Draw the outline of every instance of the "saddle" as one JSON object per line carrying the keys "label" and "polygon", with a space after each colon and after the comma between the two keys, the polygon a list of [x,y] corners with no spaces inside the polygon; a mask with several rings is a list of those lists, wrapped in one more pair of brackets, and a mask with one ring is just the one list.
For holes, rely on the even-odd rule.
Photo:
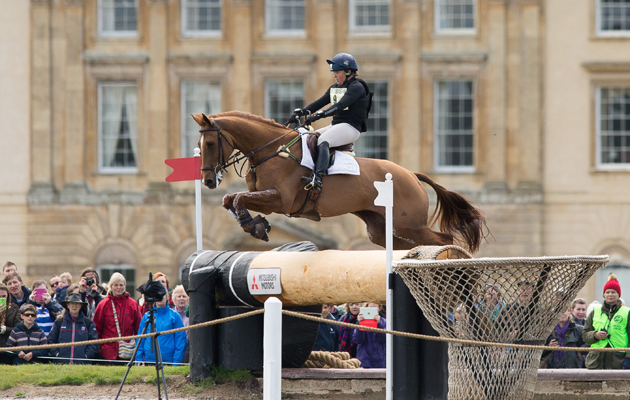
{"label": "saddle", "polygon": [[[318,132],[314,132],[309,134],[306,139],[308,148],[310,152],[312,159],[315,160],[317,159],[317,146],[318,138],[322,135]],[[354,157],[353,147],[353,143],[344,145],[330,148],[330,155],[329,167],[333,165],[336,151],[350,153]]]}

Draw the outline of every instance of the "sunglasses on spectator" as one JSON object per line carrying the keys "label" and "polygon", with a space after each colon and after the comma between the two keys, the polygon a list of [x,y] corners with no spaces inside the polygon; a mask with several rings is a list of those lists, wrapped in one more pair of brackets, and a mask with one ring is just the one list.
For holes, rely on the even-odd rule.
{"label": "sunglasses on spectator", "polygon": [[35,314],[29,313],[27,314],[21,314],[25,317],[30,317],[35,318],[36,316]]}
{"label": "sunglasses on spectator", "polygon": [[59,284],[59,282],[54,282],[56,283],[52,283],[51,286],[54,287],[58,286]]}

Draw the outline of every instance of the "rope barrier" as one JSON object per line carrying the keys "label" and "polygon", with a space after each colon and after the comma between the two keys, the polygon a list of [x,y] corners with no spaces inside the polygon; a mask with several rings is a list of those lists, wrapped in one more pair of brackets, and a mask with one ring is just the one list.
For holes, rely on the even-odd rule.
{"label": "rope barrier", "polygon": [[237,315],[196,324],[185,327],[164,331],[139,335],[101,339],[88,341],[52,344],[34,346],[8,347],[0,348],[0,353],[10,351],[16,351],[48,349],[68,347],[87,346],[85,345],[98,344],[119,341],[128,341],[132,339],[140,339],[155,336],[165,335],[209,326],[240,319],[264,313],[264,309],[260,309]]}
{"label": "rope barrier", "polygon": [[[464,344],[470,345],[492,347],[497,347],[534,350],[559,351],[567,351],[568,347],[554,347],[538,345],[529,345],[510,343],[489,342],[463,339],[458,339],[403,332],[363,326],[313,317],[296,312],[285,310],[281,313],[294,317],[335,325],[357,329],[357,328],[374,332],[424,340]],[[602,352],[629,352],[630,348],[595,348],[577,347],[575,351],[585,352],[589,351]]]}
{"label": "rope barrier", "polygon": [[[264,313],[264,309],[256,310],[237,315],[196,324],[185,327],[159,332],[138,335],[94,340],[88,341],[32,346],[10,347],[0,347],[0,353],[7,352],[31,351],[35,350],[82,346],[112,342],[117,341],[128,341],[132,339],[141,339],[154,336],[166,335],[189,330],[215,325],[253,316]],[[360,325],[360,329],[369,331],[423,340],[463,344],[466,345],[520,349],[552,351],[567,351],[568,347],[554,347],[539,345],[527,345],[523,344],[491,342],[463,339],[449,338],[382,329],[364,326]],[[352,324],[324,319],[302,313],[286,310],[282,310],[283,314],[293,317],[323,323],[356,329],[359,328],[358,324]],[[599,348],[577,347],[575,351],[584,352],[629,352],[630,348]]]}

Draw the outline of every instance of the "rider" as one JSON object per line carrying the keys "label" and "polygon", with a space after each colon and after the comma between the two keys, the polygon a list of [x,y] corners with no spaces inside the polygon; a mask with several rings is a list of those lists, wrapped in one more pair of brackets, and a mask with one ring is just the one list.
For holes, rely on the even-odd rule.
{"label": "rider", "polygon": [[[333,117],[331,124],[317,130],[321,135],[318,139],[317,154],[313,177],[301,177],[306,190],[313,189],[320,191],[322,186],[322,178],[328,167],[330,156],[329,148],[353,143],[358,139],[361,133],[367,130],[365,122],[371,106],[372,97],[366,82],[358,78],[358,66],[354,57],[347,53],[339,53],[330,60],[326,60],[334,76],[336,83],[329,87],[323,96],[305,107],[295,109],[288,122],[297,122],[299,117],[306,115],[306,125],[325,117]],[[328,109],[319,110],[327,104],[332,104]]]}

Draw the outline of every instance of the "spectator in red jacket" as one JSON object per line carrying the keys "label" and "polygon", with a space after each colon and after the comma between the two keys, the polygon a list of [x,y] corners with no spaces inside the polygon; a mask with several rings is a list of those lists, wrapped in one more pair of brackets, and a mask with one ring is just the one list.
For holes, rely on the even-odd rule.
{"label": "spectator in red jacket", "polygon": [[[123,275],[119,273],[114,273],[109,282],[110,289],[107,296],[98,305],[95,312],[93,321],[95,324],[99,339],[119,337],[114,314],[114,306],[122,337],[131,336],[137,333],[142,316],[136,302],[126,290],[126,281]],[[118,343],[117,341],[100,344],[100,351],[101,355],[104,359],[115,360],[118,358]]]}

